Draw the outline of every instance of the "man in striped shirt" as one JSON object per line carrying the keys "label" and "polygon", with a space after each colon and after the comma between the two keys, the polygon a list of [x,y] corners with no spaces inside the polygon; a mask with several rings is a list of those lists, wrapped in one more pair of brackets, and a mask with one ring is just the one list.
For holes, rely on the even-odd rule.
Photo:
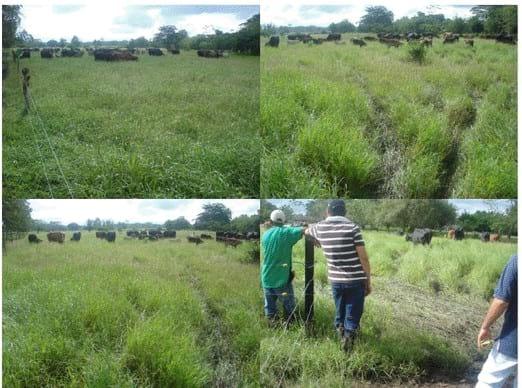
{"label": "man in striped shirt", "polygon": [[360,230],[358,226],[345,217],[346,211],[344,200],[331,200],[328,206],[326,219],[309,227],[305,233],[316,239],[320,244],[327,262],[328,272],[328,278],[331,284],[334,301],[336,309],[335,326],[340,335],[343,348],[346,352],[351,349],[359,327],[364,305],[364,299],[371,291],[370,265]]}

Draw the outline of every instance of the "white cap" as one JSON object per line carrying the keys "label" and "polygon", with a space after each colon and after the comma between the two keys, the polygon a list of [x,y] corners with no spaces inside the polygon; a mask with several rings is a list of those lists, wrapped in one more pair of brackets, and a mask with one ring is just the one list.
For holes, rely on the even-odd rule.
{"label": "white cap", "polygon": [[275,223],[284,223],[286,218],[284,212],[281,210],[277,209],[273,211],[272,210],[270,217],[271,221]]}

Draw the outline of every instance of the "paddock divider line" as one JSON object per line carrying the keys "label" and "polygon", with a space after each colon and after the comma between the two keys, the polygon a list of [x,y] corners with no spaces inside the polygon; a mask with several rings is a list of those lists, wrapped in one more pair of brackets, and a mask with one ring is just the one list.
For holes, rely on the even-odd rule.
{"label": "paddock divider line", "polygon": [[[32,130],[33,136],[35,140],[37,151],[39,155],[43,170],[44,174],[48,187],[51,198],[54,199],[54,196],[48,175],[44,157],[38,140],[37,131],[32,122],[30,118],[29,117],[29,122]],[[23,87],[21,80],[21,76],[19,66],[18,67],[18,73],[19,77],[17,77],[19,82],[20,86]],[[29,111],[30,110],[26,110],[27,115]]]}
{"label": "paddock divider line", "polygon": [[68,191],[71,198],[74,198],[74,195],[62,169],[61,164],[52,144],[52,143],[48,135],[47,131],[38,111],[36,104],[31,94],[29,96],[34,107],[35,116],[38,118],[50,148],[56,162],[61,175],[64,181]]}

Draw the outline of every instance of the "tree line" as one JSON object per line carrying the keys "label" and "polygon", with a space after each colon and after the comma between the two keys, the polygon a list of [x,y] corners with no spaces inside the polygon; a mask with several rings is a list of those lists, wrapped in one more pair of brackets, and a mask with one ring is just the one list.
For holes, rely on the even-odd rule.
{"label": "tree line", "polygon": [[87,220],[85,224],[74,223],[64,224],[59,222],[38,220],[32,219],[30,205],[27,200],[2,200],[2,218],[4,234],[4,239],[10,241],[17,239],[24,238],[29,231],[43,232],[56,231],[77,231],[81,230],[92,231],[161,229],[172,230],[198,230],[221,231],[232,231],[241,233],[258,232],[260,220],[259,215],[241,215],[232,219],[231,210],[219,203],[207,203],[192,223],[184,217],[179,217],[173,220],[167,220],[162,224],[154,223],[118,222],[96,218]]}
{"label": "tree line", "polygon": [[[488,211],[478,211],[474,213],[463,213],[459,215],[455,206],[447,200],[424,200],[356,199],[346,201],[347,214],[350,219],[365,229],[388,230],[395,230],[400,229],[411,232],[416,228],[430,228],[436,230],[442,230],[451,226],[462,226],[466,232],[481,232],[485,231],[494,232],[510,235],[517,235],[517,201],[512,201],[507,211],[492,208]],[[288,222],[293,223],[299,222],[310,223],[316,222],[325,218],[328,200],[312,200],[305,202],[295,201],[280,208],[285,212]],[[261,200],[261,221],[268,221],[271,211],[277,208],[274,204],[266,200]]]}
{"label": "tree line", "polygon": [[447,31],[457,33],[492,34],[508,34],[513,35],[517,34],[517,7],[513,5],[483,5],[470,8],[473,16],[466,18],[459,17],[449,18],[442,14],[427,14],[419,11],[415,16],[394,19],[394,13],[383,6],[370,6],[366,8],[365,13],[358,22],[357,26],[346,19],[323,27],[313,26],[276,26],[272,24],[263,24],[261,33],[266,36],[271,35],[294,33],[351,33],[355,32],[368,33],[390,32],[403,34],[410,32],[438,34]]}
{"label": "tree line", "polygon": [[98,40],[82,42],[75,34],[70,41],[64,38],[57,40],[52,39],[46,42],[35,38],[26,30],[17,31],[21,20],[20,15],[23,6],[15,5],[3,5],[3,47],[62,47],[78,48],[83,47],[93,47],[97,48],[108,47],[147,48],[151,47],[173,49],[212,49],[227,50],[250,55],[259,55],[260,14],[254,15],[240,25],[241,27],[237,32],[227,33],[216,29],[212,34],[201,34],[189,38],[187,30],[180,30],[174,25],[161,26],[151,40],[144,37],[127,40]]}

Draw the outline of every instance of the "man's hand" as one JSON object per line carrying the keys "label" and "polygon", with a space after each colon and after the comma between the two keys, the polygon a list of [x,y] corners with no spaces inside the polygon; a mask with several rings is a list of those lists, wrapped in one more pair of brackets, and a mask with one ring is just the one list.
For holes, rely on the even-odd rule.
{"label": "man's hand", "polygon": [[365,296],[367,296],[371,293],[372,289],[371,286],[371,282],[370,277],[368,277],[365,282]]}
{"label": "man's hand", "polygon": [[486,344],[483,344],[483,342],[490,340],[491,340],[491,336],[489,328],[484,328],[482,327],[479,332],[477,339],[477,343],[478,349],[482,349]]}

